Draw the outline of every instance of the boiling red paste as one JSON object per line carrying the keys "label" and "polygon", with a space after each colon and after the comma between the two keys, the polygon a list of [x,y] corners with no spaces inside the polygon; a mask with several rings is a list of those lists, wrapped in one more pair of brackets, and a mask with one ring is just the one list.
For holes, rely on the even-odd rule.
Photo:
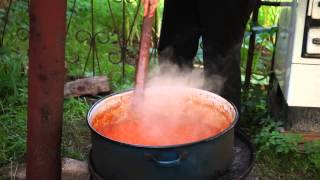
{"label": "boiling red paste", "polygon": [[[204,102],[200,100],[185,97],[172,99],[169,103],[166,98],[151,98],[149,97],[147,102],[143,102],[140,108],[136,108],[140,106],[133,106],[132,107],[130,97],[123,101],[97,113],[93,116],[92,125],[99,133],[110,139],[129,144],[148,146],[165,146],[183,144],[189,143],[205,139],[214,136],[228,127],[229,127],[233,119],[227,113],[223,112],[213,105],[212,103]],[[159,101],[166,99],[166,103],[160,102]]]}

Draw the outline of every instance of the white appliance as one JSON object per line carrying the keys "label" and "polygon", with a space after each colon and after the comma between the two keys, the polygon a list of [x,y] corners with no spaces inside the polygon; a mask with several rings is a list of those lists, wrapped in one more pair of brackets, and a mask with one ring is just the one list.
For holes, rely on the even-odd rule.
{"label": "white appliance", "polygon": [[288,106],[299,107],[320,107],[320,0],[291,0],[293,5],[282,8],[279,21],[279,28],[275,58],[275,70],[276,78],[279,84],[280,88]]}

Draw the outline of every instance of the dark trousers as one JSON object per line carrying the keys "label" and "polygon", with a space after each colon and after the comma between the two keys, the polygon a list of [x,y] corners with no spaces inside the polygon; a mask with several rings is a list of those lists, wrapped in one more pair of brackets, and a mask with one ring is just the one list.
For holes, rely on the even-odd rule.
{"label": "dark trousers", "polygon": [[198,47],[199,38],[202,37],[204,54],[204,67],[206,82],[209,86],[208,90],[219,94],[236,105],[240,112],[240,95],[241,91],[240,68],[240,51],[246,24],[257,0],[165,0],[165,4],[163,18],[159,47],[160,62],[166,60],[173,62],[181,67],[186,66],[192,67],[194,57],[195,57]]}

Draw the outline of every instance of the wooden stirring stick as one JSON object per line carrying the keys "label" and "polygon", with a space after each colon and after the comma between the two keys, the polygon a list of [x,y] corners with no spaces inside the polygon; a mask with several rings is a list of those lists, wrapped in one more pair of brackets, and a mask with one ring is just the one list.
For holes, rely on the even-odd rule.
{"label": "wooden stirring stick", "polygon": [[135,84],[135,98],[143,98],[143,96],[146,80],[148,70],[149,58],[149,49],[151,46],[152,32],[152,28],[154,16],[150,17],[151,16],[144,16],[143,21],[141,38],[139,51],[139,55],[136,69]]}

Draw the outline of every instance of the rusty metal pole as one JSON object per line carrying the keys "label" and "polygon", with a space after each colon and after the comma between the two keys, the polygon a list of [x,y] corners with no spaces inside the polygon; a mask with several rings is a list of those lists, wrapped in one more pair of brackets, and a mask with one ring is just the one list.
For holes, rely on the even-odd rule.
{"label": "rusty metal pole", "polygon": [[250,83],[251,83],[252,69],[254,57],[255,48],[256,38],[256,31],[252,30],[254,29],[252,28],[258,24],[258,19],[259,11],[261,4],[261,0],[258,0],[256,5],[253,11],[252,20],[251,33],[249,43],[249,47],[247,60],[245,77],[244,88],[244,92],[248,92],[249,91]]}
{"label": "rusty metal pole", "polygon": [[27,125],[28,129],[27,142],[27,170],[26,175],[28,180],[56,180],[61,179],[61,163],[60,150],[62,126],[63,102],[63,91],[65,70],[64,66],[66,23],[66,0],[32,0],[30,3],[30,24],[29,59],[28,110],[28,120]]}

